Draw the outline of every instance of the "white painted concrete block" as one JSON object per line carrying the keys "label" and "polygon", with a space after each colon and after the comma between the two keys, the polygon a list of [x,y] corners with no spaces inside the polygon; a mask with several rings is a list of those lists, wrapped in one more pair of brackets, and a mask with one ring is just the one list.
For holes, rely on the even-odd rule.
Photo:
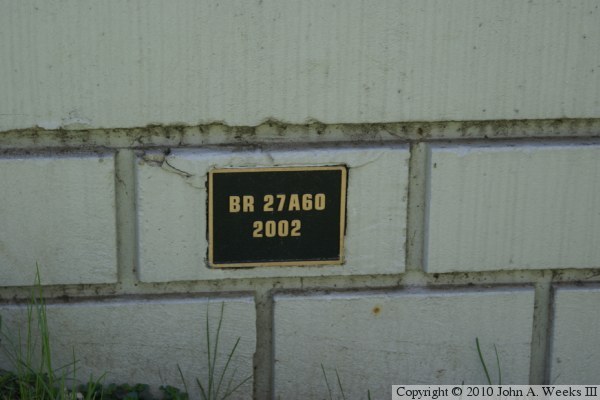
{"label": "white painted concrete block", "polygon": [[301,124],[316,120],[326,123],[358,123],[408,121],[579,118],[600,117],[600,11],[596,0],[559,1],[469,0],[389,0],[367,3],[359,0],[250,1],[240,0],[221,2],[202,0],[100,2],[93,0],[22,0],[4,2],[0,21],[0,130],[39,126],[50,129],[103,128],[145,126],[149,124],[195,124],[221,121],[229,125],[252,126],[269,119]]}
{"label": "white painted concrete block", "polygon": [[[200,399],[196,378],[207,383],[207,359],[206,328],[207,312],[211,336],[211,350],[214,346],[222,303],[224,308],[217,355],[217,379],[238,337],[240,341],[231,363],[229,372],[237,369],[234,381],[239,382],[253,373],[252,359],[255,348],[255,310],[252,298],[190,298],[186,299],[117,300],[71,304],[51,304],[46,307],[55,367],[66,365],[73,362],[73,351],[78,362],[77,378],[87,381],[91,373],[95,379],[106,373],[104,383],[145,383],[151,385],[156,393],[160,385],[170,385],[184,389],[177,366],[180,366],[191,393],[190,399]],[[5,306],[0,306],[0,314],[3,318],[3,331],[15,340],[19,328],[25,336],[26,307],[22,306]],[[251,378],[232,399],[252,399],[252,379]],[[4,352],[0,352],[0,368],[11,369]]]}
{"label": "white painted concrete block", "polygon": [[550,356],[550,364],[551,368],[549,379],[552,384],[592,384],[597,385],[599,380],[598,375],[600,368],[600,357],[598,351],[600,347],[600,306],[600,288],[560,288],[555,291],[554,302],[554,310],[552,342]]}
{"label": "white painted concrete block", "polygon": [[43,284],[113,283],[117,280],[114,163],[113,155],[71,155],[54,157],[12,157],[0,159],[0,185],[2,192],[0,199],[0,286],[30,285],[34,283],[37,263]]}
{"label": "white painted concrete block", "polygon": [[426,254],[425,263],[427,272],[476,271],[519,269],[572,268],[592,268],[600,264],[600,145],[534,145],[520,146],[432,146],[430,155]]}
{"label": "white painted concrete block", "polygon": [[[401,273],[404,269],[404,256],[407,178],[409,153],[406,147],[382,148],[314,149],[279,151],[217,151],[201,150],[172,152],[162,164],[140,160],[137,167],[140,255],[139,278],[145,282],[284,276],[357,275]],[[209,269],[207,265],[207,196],[206,187],[207,173],[211,168],[233,167],[330,165],[348,165],[347,219],[345,243],[345,264],[340,266],[260,267],[249,269]]]}
{"label": "white painted concrete block", "polygon": [[524,384],[528,383],[534,292],[529,289],[502,290],[449,292],[427,291],[408,293],[339,294],[308,296],[278,295],[275,299],[274,325],[275,373],[275,398],[328,398],[327,390],[321,367],[324,366],[331,386],[336,387],[335,369],[337,369],[347,398],[365,398],[369,389],[373,399],[388,398],[392,384],[455,384],[463,381],[467,384],[485,384],[485,376],[478,357],[475,340],[479,338],[484,356],[495,381],[497,377],[493,345],[497,345],[502,371],[503,384]]}

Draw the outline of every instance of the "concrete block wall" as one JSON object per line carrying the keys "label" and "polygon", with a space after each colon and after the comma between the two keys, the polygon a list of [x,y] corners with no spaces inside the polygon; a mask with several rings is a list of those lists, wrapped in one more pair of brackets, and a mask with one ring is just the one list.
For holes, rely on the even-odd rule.
{"label": "concrete block wall", "polygon": [[[238,398],[321,398],[327,391],[322,369],[332,378],[338,370],[347,395],[386,398],[393,383],[486,383],[474,341],[479,338],[490,364],[497,346],[504,382],[519,384],[550,382],[594,383],[598,360],[594,355],[599,282],[600,188],[600,140],[593,138],[542,138],[511,131],[511,140],[481,137],[467,140],[415,137],[423,126],[405,123],[403,139],[389,134],[394,125],[373,134],[361,126],[347,126],[348,141],[339,140],[339,127],[326,127],[325,140],[309,136],[292,144],[273,142],[268,132],[281,137],[272,127],[257,129],[242,142],[223,130],[212,133],[221,143],[200,144],[207,137],[197,128],[186,128],[179,133],[195,144],[181,146],[166,127],[139,146],[113,146],[109,141],[118,139],[116,132],[78,131],[92,146],[54,142],[60,132],[36,131],[37,142],[5,150],[0,160],[3,195],[0,288],[3,329],[13,333],[25,328],[25,306],[38,266],[49,304],[48,312],[57,362],[69,360],[73,348],[82,365],[81,376],[107,374],[108,380],[181,385],[176,366],[184,367],[187,380],[206,376],[206,317],[215,329],[220,304],[224,304],[222,353],[241,337],[235,364],[239,375],[252,375]],[[349,167],[345,263],[340,266],[301,266],[212,269],[207,266],[206,207],[207,173],[211,168],[345,164]],[[7,147],[15,146],[9,132],[4,138]],[[459,133],[437,126],[445,135]],[[167,146],[162,139],[177,142]]]}
{"label": "concrete block wall", "polygon": [[[597,384],[600,273],[600,12],[597,1],[554,1],[406,0],[396,1],[218,2],[181,0],[165,3],[144,1],[118,2],[25,0],[5,4],[0,20],[0,94],[0,311],[4,330],[13,335],[25,325],[25,309],[38,267],[44,288],[57,366],[77,354],[82,375],[107,373],[108,381],[181,386],[178,364],[189,383],[206,376],[206,320],[214,330],[224,304],[220,362],[239,336],[238,355],[233,362],[238,377],[251,376],[235,399],[327,398],[323,368],[332,383],[337,369],[348,398],[388,398],[392,384],[486,383],[474,341],[478,338],[489,365],[498,349],[504,383]],[[216,167],[305,166],[347,164],[348,170],[344,265],[213,269],[207,267],[207,172]],[[0,352],[0,369],[10,366],[5,354]]]}

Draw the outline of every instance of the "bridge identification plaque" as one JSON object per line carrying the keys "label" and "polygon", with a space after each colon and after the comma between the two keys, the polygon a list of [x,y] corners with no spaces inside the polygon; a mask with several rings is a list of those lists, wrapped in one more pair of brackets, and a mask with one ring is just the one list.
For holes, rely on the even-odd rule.
{"label": "bridge identification plaque", "polygon": [[347,172],[346,166],[306,167],[225,168],[210,170],[208,176],[208,258],[210,267],[240,267],[343,264],[343,243],[345,231]]}

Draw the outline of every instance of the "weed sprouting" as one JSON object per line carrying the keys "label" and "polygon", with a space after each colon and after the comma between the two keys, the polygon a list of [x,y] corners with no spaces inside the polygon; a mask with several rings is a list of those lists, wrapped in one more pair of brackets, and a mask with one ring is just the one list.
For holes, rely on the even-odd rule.
{"label": "weed sprouting", "polygon": [[0,374],[0,399],[5,400],[13,399],[68,400],[88,400],[99,399],[95,389],[99,382],[92,379],[88,382],[86,395],[69,389],[69,383],[76,382],[77,361],[74,354],[71,362],[58,368],[53,367],[49,326],[47,316],[47,311],[38,269],[27,307],[26,332],[18,331],[16,344],[11,337],[2,330],[2,324],[0,318],[0,342],[2,349],[13,366],[15,372],[9,372],[5,371]]}
{"label": "weed sprouting", "polygon": [[[321,364],[321,368],[326,385],[328,392],[328,399],[330,400],[334,400],[330,384],[329,383],[325,369],[322,363]],[[339,392],[340,392],[342,400],[346,400],[346,398],[343,387],[337,368],[336,367],[335,372],[336,378]],[[371,400],[371,397],[370,390],[367,390],[367,400]]]}
{"label": "weed sprouting", "polygon": [[[221,331],[224,314],[224,301],[221,305],[218,326],[213,336],[210,332],[209,313],[207,308],[205,328],[206,334],[207,361],[206,362],[208,374],[207,380],[203,382],[197,377],[196,382],[200,390],[201,394],[203,400],[224,400],[228,398],[237,391],[247,382],[253,377],[251,375],[246,377],[235,383],[236,369],[231,370],[231,362],[233,359],[241,338],[239,336],[232,348],[229,352],[224,365],[220,370],[217,367],[217,356],[219,349],[219,341],[221,337]],[[179,365],[178,368],[186,392],[189,390]]]}
{"label": "weed sprouting", "polygon": [[[486,364],[483,357],[480,346],[479,340],[480,339],[476,338],[476,344],[477,350],[482,367],[486,376],[487,381],[489,385],[493,384]],[[502,377],[500,363],[497,349],[494,343],[494,349],[496,358],[496,362],[498,373],[498,385],[502,385]]]}
{"label": "weed sprouting", "polygon": [[[0,315],[0,348],[6,355],[15,372],[0,370],[0,400],[155,400],[147,384],[112,384],[105,386],[101,385],[105,375],[96,380],[90,378],[87,383],[76,386],[77,362],[74,351],[72,361],[58,368],[53,364],[51,344],[46,304],[44,298],[38,269],[26,310],[26,326],[23,332],[18,329],[16,341],[3,331],[2,319]],[[224,312],[224,303],[222,303],[216,332],[211,335],[208,311],[206,317],[206,337],[208,378],[206,382],[196,379],[203,400],[224,400],[228,398],[253,377],[252,375],[235,382],[236,369],[232,369],[231,364],[241,339],[239,336],[228,354],[223,367],[218,369],[218,356]],[[177,366],[186,391],[168,385],[159,387],[162,394],[161,400],[189,400],[188,390],[182,370]]]}

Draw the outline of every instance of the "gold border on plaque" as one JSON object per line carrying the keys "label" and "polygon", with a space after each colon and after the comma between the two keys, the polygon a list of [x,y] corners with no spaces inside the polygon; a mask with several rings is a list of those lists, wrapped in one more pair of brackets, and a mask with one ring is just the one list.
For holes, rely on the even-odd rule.
{"label": "gold border on plaque", "polygon": [[[345,233],[347,178],[347,166],[343,165],[335,165],[337,166],[283,167],[260,167],[238,168],[221,168],[210,170],[208,174],[208,262],[210,267],[219,268],[242,267],[281,266],[299,266],[322,265],[341,265],[344,261],[344,239]],[[259,262],[237,263],[223,263],[215,264],[213,261],[213,246],[214,242],[213,233],[213,174],[218,173],[236,173],[259,172],[311,171],[316,170],[341,170],[340,223],[339,254],[337,260],[305,261]]]}

